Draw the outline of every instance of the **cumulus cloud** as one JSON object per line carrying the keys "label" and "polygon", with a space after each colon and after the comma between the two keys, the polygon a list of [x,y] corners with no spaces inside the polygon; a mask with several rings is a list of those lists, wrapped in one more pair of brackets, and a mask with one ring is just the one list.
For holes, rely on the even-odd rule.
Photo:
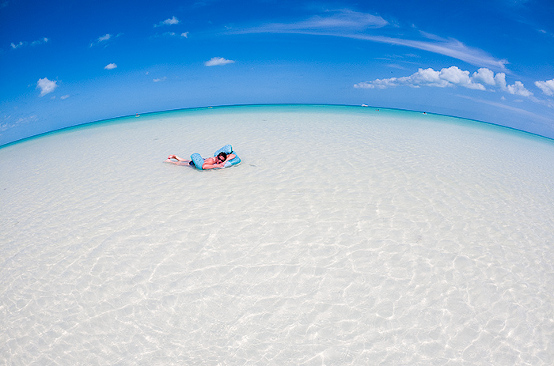
{"label": "cumulus cloud", "polygon": [[217,66],[224,65],[232,63],[236,62],[235,61],[226,59],[221,57],[214,57],[208,61],[205,62],[205,66]]}
{"label": "cumulus cloud", "polygon": [[47,78],[42,78],[38,80],[37,85],[37,89],[40,89],[41,91],[40,95],[41,97],[47,94],[52,92],[56,89],[57,85],[57,81],[52,81]]}
{"label": "cumulus cloud", "polygon": [[188,38],[188,36],[189,32],[183,32],[182,34],[181,32],[181,37]]}
{"label": "cumulus cloud", "polygon": [[474,81],[469,75],[469,71],[465,71],[458,68],[458,67],[453,66],[446,69],[442,69],[440,72],[440,78],[454,85],[459,85],[470,89],[485,90],[485,88],[482,84],[474,82]]}
{"label": "cumulus cloud", "polygon": [[379,79],[369,82],[364,82],[356,84],[355,87],[360,88],[378,88],[383,89],[388,87],[392,87],[404,85],[414,87],[427,86],[438,87],[461,86],[471,89],[485,90],[485,87],[481,84],[474,81],[472,77],[469,76],[469,71],[462,70],[455,66],[448,68],[444,68],[439,71],[433,70],[432,68],[424,69],[420,69],[415,73],[407,77],[383,79]]}
{"label": "cumulus cloud", "polygon": [[505,73],[497,73],[495,76],[494,72],[486,68],[481,68],[470,76],[470,71],[462,70],[454,66],[437,71],[431,68],[425,69],[420,69],[415,73],[409,76],[399,78],[377,79],[373,81],[359,83],[354,85],[355,88],[383,89],[391,87],[404,86],[408,86],[417,88],[421,86],[440,87],[453,87],[458,86],[476,90],[487,90],[487,87],[504,91],[514,95],[529,97],[533,95],[530,91],[528,91],[520,81],[516,81],[513,85],[506,85]]}
{"label": "cumulus cloud", "polygon": [[160,23],[154,25],[154,27],[157,27],[169,25],[175,25],[180,23],[180,22],[174,15],[173,17],[160,22]]}
{"label": "cumulus cloud", "polygon": [[496,85],[497,81],[495,78],[494,72],[492,70],[485,68],[480,68],[479,70],[472,75],[473,80],[479,83],[481,83],[492,86]]}
{"label": "cumulus cloud", "polygon": [[111,70],[117,68],[117,65],[115,63],[111,63],[107,65],[104,68],[104,69],[109,70]]}
{"label": "cumulus cloud", "polygon": [[533,95],[534,94],[526,89],[521,81],[517,81],[513,84],[515,85],[510,85],[506,86],[505,90],[511,94],[516,95],[522,96],[529,97]]}
{"label": "cumulus cloud", "polygon": [[544,81],[536,81],[535,84],[537,87],[543,91],[543,93],[549,96],[554,96],[554,79],[550,80]]}

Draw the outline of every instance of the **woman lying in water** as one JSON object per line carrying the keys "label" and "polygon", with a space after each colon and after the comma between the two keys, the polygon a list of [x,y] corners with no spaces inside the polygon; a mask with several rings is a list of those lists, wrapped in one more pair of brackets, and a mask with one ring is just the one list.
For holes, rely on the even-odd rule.
{"label": "woman lying in water", "polygon": [[[220,152],[216,157],[212,157],[204,159],[204,162],[202,166],[202,169],[224,168],[226,161],[234,159],[237,156],[234,154],[227,154],[224,152]],[[189,165],[193,166],[195,164],[190,160],[181,158],[175,155],[170,155],[166,161],[167,162],[172,163],[178,165]]]}

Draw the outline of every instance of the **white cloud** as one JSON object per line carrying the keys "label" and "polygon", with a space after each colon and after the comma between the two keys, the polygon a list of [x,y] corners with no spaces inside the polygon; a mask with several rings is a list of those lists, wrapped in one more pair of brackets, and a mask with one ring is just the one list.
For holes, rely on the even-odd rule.
{"label": "white cloud", "polygon": [[495,75],[493,71],[485,68],[481,68],[470,76],[470,72],[462,70],[455,66],[444,68],[438,71],[431,68],[425,69],[420,69],[415,73],[407,77],[383,79],[377,79],[373,81],[359,83],[354,85],[355,88],[359,88],[382,89],[390,87],[403,86],[418,87],[422,86],[441,87],[450,87],[459,86],[476,90],[487,90],[487,86],[491,88],[496,88],[514,95],[530,97],[534,94],[525,88],[522,82],[517,81],[512,85],[507,85],[504,73],[498,73]]}
{"label": "white cloud", "polygon": [[[36,40],[30,43],[31,47],[32,46],[35,46],[46,43],[50,40],[44,36],[43,38]],[[17,43],[11,43],[11,47],[12,49],[16,49],[29,45],[29,43],[21,41]]]}
{"label": "white cloud", "polygon": [[357,12],[346,9],[344,10],[334,11],[331,15],[319,16],[315,16],[307,20],[295,23],[281,25],[283,29],[295,30],[308,30],[323,29],[327,30],[332,29],[338,29],[361,30],[369,28],[380,28],[388,25],[388,22],[380,16],[375,16],[371,14]]}
{"label": "white cloud", "polygon": [[104,69],[109,70],[111,70],[117,68],[117,65],[115,63],[111,63],[107,65],[104,68]]}
{"label": "white cloud", "polygon": [[102,42],[107,41],[112,37],[111,34],[107,34],[103,36],[100,36],[97,40],[97,42]]}
{"label": "white cloud", "polygon": [[[19,125],[31,123],[38,121],[37,115],[33,115],[23,116],[18,118],[15,116],[10,115],[6,115],[2,117],[0,117],[0,132],[2,132],[15,127]],[[17,120],[13,119],[17,118]]]}
{"label": "white cloud", "polygon": [[21,47],[25,45],[24,44],[21,40],[20,42],[16,44],[12,43],[11,44],[12,49],[16,49]]}
{"label": "white cloud", "polygon": [[390,24],[379,16],[347,10],[343,10],[323,16],[315,16],[307,20],[294,23],[275,23],[231,32],[236,34],[259,33],[286,33],[303,34],[319,36],[331,36],[348,38],[401,46],[422,50],[458,59],[476,66],[502,70],[506,70],[507,60],[494,58],[487,53],[479,49],[470,47],[455,39],[447,39],[423,32],[419,32],[426,40],[417,40],[362,33],[369,28],[381,28]]}
{"label": "white cloud", "polygon": [[164,81],[168,78],[164,76],[164,77],[161,78],[157,78],[153,79],[153,82],[157,82],[155,83],[159,82]]}
{"label": "white cloud", "polygon": [[[553,121],[549,118],[532,112],[527,111],[527,110],[502,103],[475,98],[469,96],[463,95],[457,95],[458,97],[485,104],[500,108],[521,114],[531,118],[541,120],[550,124]],[[504,96],[500,100],[505,101]]]}
{"label": "white cloud", "polygon": [[38,45],[49,42],[49,39],[45,37],[44,38],[34,41],[30,44],[33,46]]}
{"label": "white cloud", "polygon": [[432,68],[424,69],[420,69],[415,73],[408,77],[384,79],[379,79],[369,82],[364,82],[356,84],[355,87],[360,88],[376,88],[383,89],[388,87],[392,87],[404,85],[414,87],[424,86],[443,87],[461,86],[472,89],[484,90],[485,88],[482,84],[476,83],[473,79],[469,77],[469,71],[464,71],[455,66],[448,68],[444,68],[439,71],[433,70]]}
{"label": "white cloud", "polygon": [[412,86],[426,85],[438,87],[444,87],[449,86],[449,82],[446,80],[441,78],[441,72],[433,70],[434,69],[430,68],[426,69],[420,69],[415,73],[409,77],[404,77],[397,80],[401,84],[406,84]]}
{"label": "white cloud", "polygon": [[38,80],[37,84],[37,88],[40,88],[41,90],[40,96],[42,97],[43,96],[54,91],[55,90],[57,86],[57,82],[56,81],[52,81],[46,78],[42,78]]}
{"label": "white cloud", "polygon": [[494,77],[494,72],[489,69],[485,68],[481,68],[476,72],[474,72],[473,77],[472,75],[473,80],[477,82],[482,83],[493,86],[496,85],[495,76]]}
{"label": "white cloud", "polygon": [[506,70],[507,60],[499,60],[492,57],[482,50],[466,46],[461,42],[454,39],[442,39],[437,36],[435,40],[427,41],[420,41],[382,36],[354,35],[347,35],[343,37],[365,40],[394,45],[398,45],[422,50],[458,59],[476,66],[489,67],[501,70]]}
{"label": "white cloud", "polygon": [[554,79],[551,80],[543,81],[537,81],[536,80],[535,85],[543,91],[543,93],[549,96],[554,96]]}
{"label": "white cloud", "polygon": [[161,23],[159,23],[153,26],[156,27],[158,27],[168,25],[174,25],[179,24],[180,21],[174,16],[173,17],[160,22]]}
{"label": "white cloud", "polygon": [[93,42],[90,45],[90,47],[92,47],[96,45],[101,44],[101,43],[109,41],[112,37],[112,35],[108,33],[104,35],[99,37]]}
{"label": "white cloud", "polygon": [[485,88],[482,84],[474,82],[472,78],[471,79],[469,75],[469,71],[460,70],[457,66],[453,66],[449,68],[441,70],[440,75],[441,79],[445,80],[453,84],[465,87],[470,89],[485,90]]}
{"label": "white cloud", "polygon": [[494,78],[495,82],[496,82],[496,86],[498,86],[501,90],[505,90],[507,85],[505,77],[506,77],[506,74],[504,73],[497,73]]}
{"label": "white cloud", "polygon": [[505,90],[511,94],[516,95],[522,96],[529,97],[533,95],[534,94],[526,89],[521,81],[517,81],[512,85],[508,85]]}
{"label": "white cloud", "polygon": [[106,45],[110,43],[112,39],[117,38],[123,35],[123,33],[119,33],[115,35],[113,35],[108,33],[106,34],[101,36],[96,39],[95,41],[91,42],[90,47],[93,47],[97,45],[104,44],[105,47]]}
{"label": "white cloud", "polygon": [[366,13],[357,12],[347,9],[331,11],[327,14],[314,16],[306,20],[290,23],[277,23],[269,24],[259,27],[243,31],[240,33],[299,33],[313,31],[323,31],[338,30],[345,31],[364,30],[370,28],[380,28],[389,25],[387,21],[381,17]]}
{"label": "white cloud", "polygon": [[152,38],[165,37],[173,37],[184,38],[188,38],[188,36],[189,32],[183,32],[179,34],[175,32],[162,32],[164,33],[154,35]]}
{"label": "white cloud", "polygon": [[70,97],[70,95],[64,95],[60,97],[60,99],[64,100]]}
{"label": "white cloud", "polygon": [[214,57],[208,61],[205,62],[205,66],[215,66],[224,65],[232,63],[236,62],[235,61],[226,59],[221,57]]}

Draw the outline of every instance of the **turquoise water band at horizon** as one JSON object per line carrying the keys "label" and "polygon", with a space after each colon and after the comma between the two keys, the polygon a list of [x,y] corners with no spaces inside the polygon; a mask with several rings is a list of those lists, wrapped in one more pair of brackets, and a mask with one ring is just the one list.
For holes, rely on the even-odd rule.
{"label": "turquoise water band at horizon", "polygon": [[0,149],[8,146],[55,133],[70,131],[76,129],[82,128],[95,127],[100,124],[113,123],[130,123],[139,121],[139,119],[152,118],[159,116],[167,116],[172,113],[200,113],[208,111],[219,113],[240,113],[240,110],[245,108],[264,109],[274,109],[283,111],[290,110],[292,111],[304,109],[306,111],[311,109],[316,112],[320,109],[333,110],[337,112],[368,113],[376,112],[383,113],[413,113],[436,118],[445,118],[445,121],[453,122],[472,123],[494,126],[552,140],[553,138],[510,127],[487,122],[452,116],[436,114],[422,111],[415,111],[367,106],[343,105],[298,104],[264,104],[262,105],[230,105],[199,107],[162,111],[141,113],[139,117],[132,115],[84,123],[78,125],[70,126],[57,130],[46,132],[2,145],[0,145]]}

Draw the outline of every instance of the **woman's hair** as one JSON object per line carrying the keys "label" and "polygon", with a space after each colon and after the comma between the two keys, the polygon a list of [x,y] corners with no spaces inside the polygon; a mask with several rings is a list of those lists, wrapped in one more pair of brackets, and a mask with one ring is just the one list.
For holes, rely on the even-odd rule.
{"label": "woman's hair", "polygon": [[217,155],[220,156],[221,156],[225,159],[227,159],[227,154],[225,152],[221,152]]}

